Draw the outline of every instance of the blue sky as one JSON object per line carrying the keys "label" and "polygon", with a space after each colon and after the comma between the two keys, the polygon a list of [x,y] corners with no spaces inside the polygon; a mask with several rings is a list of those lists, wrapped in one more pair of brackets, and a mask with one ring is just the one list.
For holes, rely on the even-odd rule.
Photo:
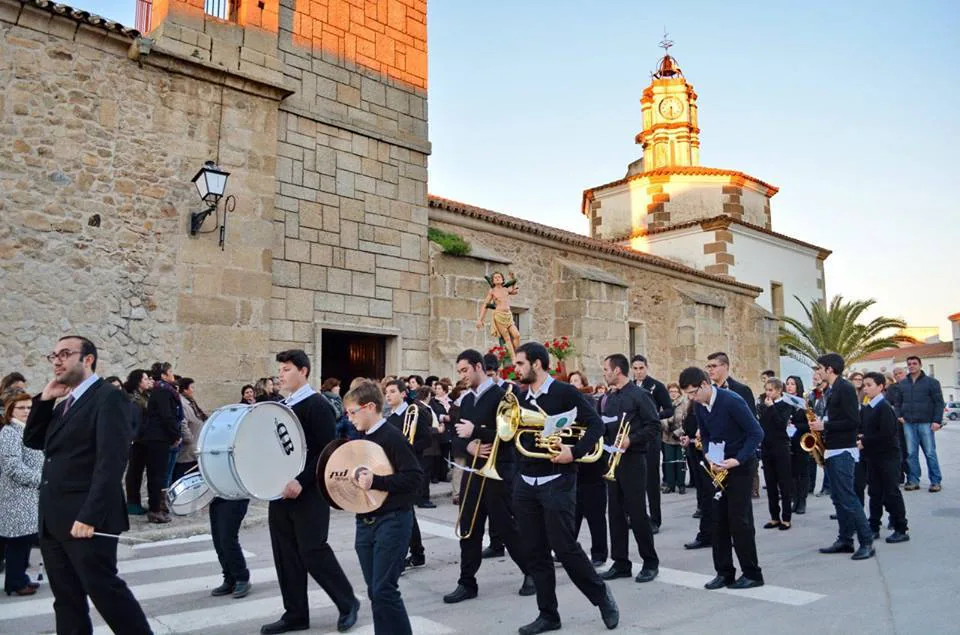
{"label": "blue sky", "polygon": [[[640,128],[639,98],[662,52],[657,46],[665,26],[676,46],[671,50],[698,94],[703,165],[740,170],[781,187],[772,207],[774,229],[834,250],[826,265],[828,294],[877,299],[879,312],[905,318],[911,325],[936,325],[949,338],[947,315],[959,311],[960,231],[957,216],[960,187],[955,150],[960,140],[960,37],[960,4],[949,0],[774,3],[690,0],[685,2],[538,0],[429,0],[429,48],[430,192],[583,233],[588,228],[578,209],[582,189],[623,177],[627,164],[642,154],[632,139]],[[91,0],[79,6],[133,26],[134,1]]]}

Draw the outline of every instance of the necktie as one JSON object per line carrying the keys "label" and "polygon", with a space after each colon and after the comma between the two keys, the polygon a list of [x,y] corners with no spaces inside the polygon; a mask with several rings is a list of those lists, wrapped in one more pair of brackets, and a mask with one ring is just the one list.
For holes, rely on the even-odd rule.
{"label": "necktie", "polygon": [[67,399],[64,406],[63,414],[65,415],[70,408],[73,404],[75,400],[74,396],[71,394]]}

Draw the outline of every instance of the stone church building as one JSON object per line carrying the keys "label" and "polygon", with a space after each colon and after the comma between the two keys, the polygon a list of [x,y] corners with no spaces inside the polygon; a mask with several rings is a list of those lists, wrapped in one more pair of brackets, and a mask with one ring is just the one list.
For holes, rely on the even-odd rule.
{"label": "stone church building", "polygon": [[[591,222],[589,237],[428,195],[427,36],[425,0],[239,0],[218,16],[208,14],[200,0],[155,0],[138,14],[138,31],[47,0],[0,0],[0,212],[0,290],[5,298],[0,330],[1,371],[21,370],[35,388],[50,375],[44,356],[62,333],[88,334],[101,347],[100,375],[121,374],[158,360],[171,361],[177,373],[195,378],[205,407],[239,400],[239,386],[273,371],[276,350],[303,347],[314,359],[314,379],[417,373],[453,376],[453,356],[465,347],[489,348],[497,342],[475,324],[487,288],[484,276],[498,270],[515,272],[521,284],[513,309],[523,340],[570,335],[578,354],[567,363],[597,382],[601,360],[610,352],[645,353],[656,376],[668,380],[717,349],[730,353],[736,374],[752,382],[765,367],[777,368],[777,314],[791,309],[792,296],[821,297],[824,250],[771,231],[769,200],[777,189],[743,173],[699,167],[695,94],[668,56],[641,101],[643,160],[631,166],[625,178],[585,191],[581,209]],[[205,209],[191,180],[207,160],[229,173],[225,198],[192,236],[190,215]],[[452,255],[427,238],[428,227],[458,235],[471,245],[467,255]]]}

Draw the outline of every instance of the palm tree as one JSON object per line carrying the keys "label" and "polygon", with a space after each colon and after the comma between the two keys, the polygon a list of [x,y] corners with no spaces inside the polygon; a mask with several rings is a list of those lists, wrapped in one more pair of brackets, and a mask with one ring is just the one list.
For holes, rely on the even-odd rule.
{"label": "palm tree", "polygon": [[846,301],[841,294],[833,297],[828,305],[822,300],[813,301],[808,305],[795,295],[806,315],[807,323],[788,317],[783,317],[779,337],[781,354],[790,356],[803,363],[812,364],[822,355],[831,352],[840,354],[848,365],[873,352],[896,347],[900,343],[918,343],[914,338],[898,334],[882,336],[883,332],[893,329],[902,329],[906,327],[906,322],[898,318],[878,317],[866,324],[859,323],[860,316],[876,303],[874,299]]}

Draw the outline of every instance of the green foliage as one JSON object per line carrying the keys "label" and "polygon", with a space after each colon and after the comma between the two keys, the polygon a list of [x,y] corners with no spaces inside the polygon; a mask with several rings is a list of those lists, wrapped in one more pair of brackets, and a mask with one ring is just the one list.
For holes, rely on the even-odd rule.
{"label": "green foliage", "polygon": [[464,256],[469,254],[471,250],[471,244],[457,234],[446,232],[432,227],[428,229],[428,239],[441,247],[443,253],[454,256]]}
{"label": "green foliage", "polygon": [[806,314],[806,324],[793,318],[783,317],[780,329],[779,342],[781,354],[788,355],[803,363],[813,365],[819,356],[831,352],[840,354],[848,365],[873,352],[895,347],[900,343],[917,343],[912,337],[900,335],[882,335],[886,330],[906,328],[904,320],[880,316],[865,324],[859,323],[861,316],[874,304],[875,300],[863,300],[845,301],[842,295],[832,297],[829,305],[819,300],[806,305],[800,298],[795,296]]}

